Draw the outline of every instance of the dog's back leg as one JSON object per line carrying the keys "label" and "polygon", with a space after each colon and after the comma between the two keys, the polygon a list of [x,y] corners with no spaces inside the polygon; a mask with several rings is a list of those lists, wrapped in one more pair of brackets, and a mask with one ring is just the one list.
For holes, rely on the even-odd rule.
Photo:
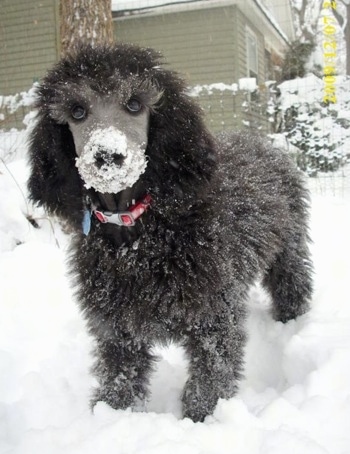
{"label": "dog's back leg", "polygon": [[190,418],[194,421],[203,421],[207,415],[212,414],[219,398],[227,399],[234,396],[238,388],[238,381],[241,377],[243,365],[243,350],[246,338],[244,324],[246,311],[244,305],[236,303],[230,310],[227,306],[217,318],[211,314],[208,320],[194,324],[190,331],[186,333],[184,346],[189,357],[189,377],[184,389],[182,398],[183,404],[183,415]]}
{"label": "dog's back leg", "polygon": [[102,340],[98,339],[95,352],[96,360],[93,371],[99,383],[99,387],[95,389],[91,404],[91,408],[99,401],[103,401],[110,405],[113,409],[125,409],[129,407],[133,407],[142,406],[148,394],[148,385],[153,363],[155,358],[151,355],[149,346],[148,346],[140,340],[139,342],[127,335],[123,336],[121,335],[114,339]]}
{"label": "dog's back leg", "polygon": [[270,293],[272,297],[273,307],[273,315],[276,320],[285,323],[292,319],[307,312],[312,294],[312,264],[310,259],[310,255],[305,234],[294,234],[290,236],[290,240],[285,242],[283,251],[277,257],[274,263],[265,276],[263,280],[263,285]]}

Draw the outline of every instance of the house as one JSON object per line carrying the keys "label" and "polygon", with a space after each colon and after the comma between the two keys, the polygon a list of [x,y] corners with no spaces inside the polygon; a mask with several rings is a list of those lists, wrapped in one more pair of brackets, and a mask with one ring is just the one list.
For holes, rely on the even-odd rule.
{"label": "house", "polygon": [[[268,94],[263,82],[276,78],[276,68],[289,41],[294,38],[289,0],[195,0],[116,0],[112,2],[116,41],[130,42],[159,49],[164,55],[170,67],[183,74],[197,96],[207,114],[209,127],[215,131],[228,128],[246,126],[269,130],[265,111]],[[60,56],[59,15],[59,1],[53,0],[2,0],[0,22],[0,61],[0,96],[15,94],[29,89]],[[24,112],[13,112],[0,101],[0,115],[6,110],[4,117],[7,121],[0,123],[0,127],[10,127]],[[261,90],[255,91],[250,89],[253,77]]]}
{"label": "house", "polygon": [[[159,49],[169,63],[169,67],[183,74],[196,93],[205,111],[209,126],[216,132],[222,129],[241,128],[246,126],[269,131],[269,125],[266,110],[269,94],[264,81],[279,78],[276,69],[281,62],[288,43],[294,39],[294,33],[291,8],[288,0],[191,0],[168,1],[156,0],[119,0],[112,3],[116,41],[130,42]],[[259,89],[254,91],[255,84],[247,84],[247,78],[254,78]]]}
{"label": "house", "polygon": [[23,127],[22,121],[24,114],[28,112],[30,108],[23,105],[21,97],[16,94],[27,91],[32,87],[33,83],[41,78],[47,70],[59,57],[59,2],[55,0],[1,0],[0,29],[0,129],[8,129],[14,126],[18,128]]}

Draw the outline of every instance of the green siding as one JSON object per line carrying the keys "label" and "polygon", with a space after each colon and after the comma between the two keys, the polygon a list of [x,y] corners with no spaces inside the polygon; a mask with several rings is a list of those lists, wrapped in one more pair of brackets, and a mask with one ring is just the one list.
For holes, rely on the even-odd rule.
{"label": "green siding", "polygon": [[0,39],[1,43],[0,50],[0,95],[9,95],[30,89],[33,82],[41,78],[47,69],[56,61],[58,54],[58,0],[50,0],[30,1],[26,0],[1,0],[0,31]]}
{"label": "green siding", "polygon": [[[257,34],[259,46],[259,83],[263,82],[265,71],[263,25],[261,30],[255,27],[237,5],[231,5],[153,15],[124,18],[120,18],[115,21],[115,35],[117,41],[134,43],[155,48],[162,51],[170,67],[184,76],[188,81],[188,85],[207,84],[222,82],[228,84],[237,83],[240,77],[247,77],[245,29],[247,25]],[[40,79],[46,71],[58,58],[59,40],[58,0],[1,0],[0,29],[0,95],[14,94],[29,89],[34,81]],[[256,110],[241,108],[245,97],[241,95],[234,96],[230,91],[224,92],[215,91],[210,95],[202,95],[199,99],[207,115],[208,124],[214,130],[242,127],[243,121],[249,121],[261,125],[262,117]],[[0,125],[8,127],[11,121],[6,120],[6,124]],[[250,13],[254,14],[254,7]]]}
{"label": "green siding", "polygon": [[216,8],[186,11],[160,15],[117,20],[115,24],[115,33],[117,41],[134,43],[155,48],[163,53],[170,66],[184,75],[191,85],[212,83],[217,81],[232,83],[235,77],[235,71],[233,57],[236,47],[234,27],[235,19],[235,7]]}
{"label": "green siding", "polygon": [[[252,25],[238,7],[234,5],[226,7],[215,7],[197,10],[176,12],[151,16],[120,18],[115,21],[115,32],[116,40],[120,42],[130,42],[144,46],[152,47],[162,52],[171,69],[175,69],[187,79],[189,85],[208,84],[220,82],[228,84],[238,83],[239,78],[247,77],[246,30],[247,25],[256,33],[258,41],[259,83],[263,82],[265,73],[264,62],[264,35]],[[268,127],[267,121],[259,113],[242,109],[242,104],[245,99],[244,95],[234,95],[228,91],[222,92],[215,90],[211,95],[200,95],[199,100],[205,113],[208,126],[214,131],[244,127],[243,122],[249,122],[253,126],[261,128],[266,131]]]}

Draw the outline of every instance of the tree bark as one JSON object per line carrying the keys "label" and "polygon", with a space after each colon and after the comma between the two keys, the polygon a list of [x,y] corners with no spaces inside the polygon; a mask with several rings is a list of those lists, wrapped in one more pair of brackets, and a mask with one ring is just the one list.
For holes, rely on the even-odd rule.
{"label": "tree bark", "polygon": [[343,3],[346,9],[346,13],[344,18],[337,10],[338,9],[334,9],[333,12],[334,15],[343,31],[346,49],[346,74],[350,76],[350,3],[344,2],[345,1],[341,2]]}
{"label": "tree bark", "polygon": [[350,4],[346,4],[346,12],[347,22],[344,30],[344,34],[346,47],[346,74],[350,76]]}
{"label": "tree bark", "polygon": [[61,56],[73,51],[81,43],[93,45],[111,42],[113,41],[113,30],[111,4],[111,0],[60,0],[60,25],[61,47]]}
{"label": "tree bark", "polygon": [[320,0],[313,5],[311,5],[309,0],[303,0],[300,2],[291,1],[292,9],[294,15],[296,30],[296,37],[298,41],[303,42],[311,43],[315,43],[315,38],[317,34],[317,22],[321,11],[322,5],[322,0]]}

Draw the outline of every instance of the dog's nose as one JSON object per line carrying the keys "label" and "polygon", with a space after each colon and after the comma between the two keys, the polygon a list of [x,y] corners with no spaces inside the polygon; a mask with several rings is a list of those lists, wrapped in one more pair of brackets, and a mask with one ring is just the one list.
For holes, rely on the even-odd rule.
{"label": "dog's nose", "polygon": [[103,150],[99,150],[95,155],[95,159],[96,165],[100,168],[105,164],[109,165],[113,164],[121,166],[123,162],[125,157],[121,154],[116,153],[112,153],[108,151]]}

